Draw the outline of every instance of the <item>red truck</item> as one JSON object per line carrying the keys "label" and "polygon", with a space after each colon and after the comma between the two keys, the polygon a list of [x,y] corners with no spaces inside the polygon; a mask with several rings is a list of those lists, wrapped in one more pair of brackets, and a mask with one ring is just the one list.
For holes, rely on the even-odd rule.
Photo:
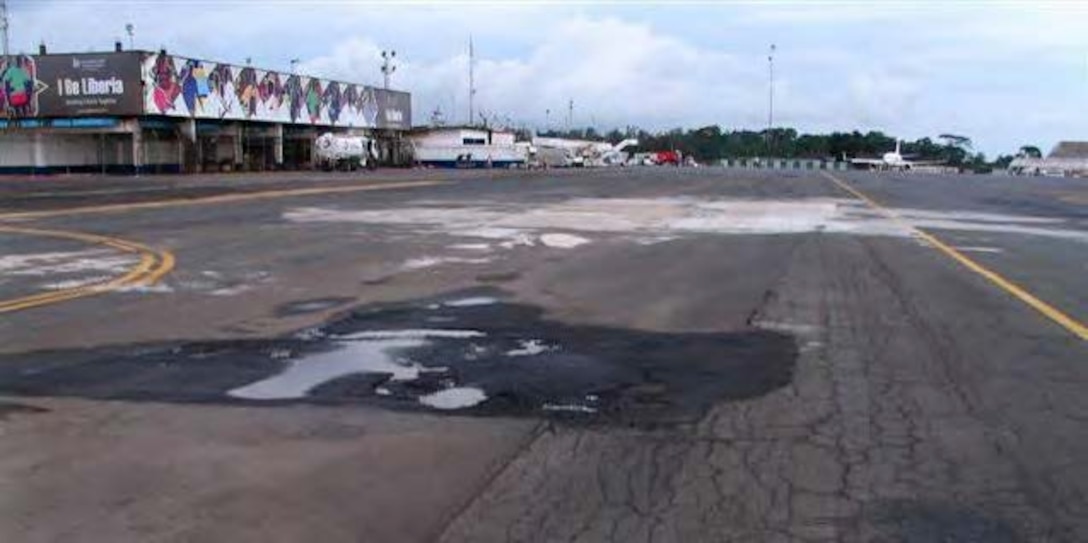
{"label": "red truck", "polygon": [[651,159],[655,165],[668,165],[679,166],[682,162],[682,154],[678,151],[660,151],[652,154]]}

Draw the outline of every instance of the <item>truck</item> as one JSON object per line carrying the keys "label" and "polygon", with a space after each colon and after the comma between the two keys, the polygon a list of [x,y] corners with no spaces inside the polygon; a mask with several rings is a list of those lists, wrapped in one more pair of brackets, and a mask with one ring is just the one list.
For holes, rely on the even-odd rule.
{"label": "truck", "polygon": [[375,142],[372,138],[342,134],[335,134],[327,132],[321,135],[315,140],[314,155],[318,166],[327,171],[336,170],[352,171],[359,168],[376,169],[378,156]]}
{"label": "truck", "polygon": [[667,165],[680,166],[682,163],[683,157],[680,151],[672,150],[670,151],[659,151],[651,154],[651,158],[652,162],[657,165]]}

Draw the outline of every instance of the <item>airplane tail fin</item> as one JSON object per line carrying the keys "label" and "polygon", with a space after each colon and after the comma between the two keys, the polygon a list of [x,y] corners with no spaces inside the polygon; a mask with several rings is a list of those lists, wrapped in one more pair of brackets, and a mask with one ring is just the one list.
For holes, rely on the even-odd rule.
{"label": "airplane tail fin", "polygon": [[895,152],[897,155],[901,155],[901,140],[897,139],[896,141],[896,145]]}

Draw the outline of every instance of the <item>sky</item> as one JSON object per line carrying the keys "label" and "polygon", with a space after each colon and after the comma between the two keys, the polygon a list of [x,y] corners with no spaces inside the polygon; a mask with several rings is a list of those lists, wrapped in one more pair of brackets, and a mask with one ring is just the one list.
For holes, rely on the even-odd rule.
{"label": "sky", "polygon": [[1088,139],[1088,2],[706,2],[688,3],[554,2],[392,3],[211,0],[163,1],[9,0],[12,51],[34,52],[43,40],[52,52],[108,51],[130,21],[135,27],[134,47],[208,59],[289,71],[291,59],[298,59],[300,73],[360,83],[381,84],[381,50],[397,51],[391,87],[412,92],[414,124],[425,124],[437,108],[449,123],[468,121],[468,43],[471,36],[475,52],[476,109],[493,120],[538,129],[576,127],[593,126],[600,130],[636,126],[650,131],[719,125],[726,129],[761,129],[767,127],[770,91],[770,46],[774,44],[774,125],[810,132],[881,130],[906,139],[950,133],[967,135],[989,157],[1032,143],[1046,150],[1059,140]]}

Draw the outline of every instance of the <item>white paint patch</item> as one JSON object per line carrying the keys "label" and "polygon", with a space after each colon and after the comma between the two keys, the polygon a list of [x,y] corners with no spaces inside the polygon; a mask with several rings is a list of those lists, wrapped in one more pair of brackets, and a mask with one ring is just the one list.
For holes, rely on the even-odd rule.
{"label": "white paint patch", "polygon": [[445,257],[428,256],[424,257],[410,259],[404,262],[402,266],[404,269],[415,270],[428,268],[450,263],[475,264],[483,264],[491,261],[487,258],[471,258]]}
{"label": "white paint patch", "polygon": [[979,223],[966,221],[946,220],[922,220],[912,222],[916,226],[927,229],[936,229],[958,231],[983,232],[991,232],[1003,234],[1019,234],[1033,236],[1048,237],[1088,243],[1088,231],[1020,225],[1013,222],[1003,224],[991,223]]}
{"label": "white paint patch", "polygon": [[1052,218],[947,210],[890,209],[903,220],[895,220],[855,199],[818,198],[785,200],[711,199],[675,197],[646,199],[600,198],[578,198],[546,205],[475,202],[448,202],[442,207],[407,207],[398,209],[350,211],[318,208],[299,208],[288,211],[283,217],[294,222],[348,222],[401,225],[412,228],[417,232],[498,240],[496,246],[509,249],[522,245],[533,245],[536,233],[547,230],[564,230],[576,232],[620,232],[633,234],[644,240],[657,236],[676,236],[690,233],[764,235],[821,232],[873,236],[910,237],[913,231],[908,224],[924,228],[1047,236],[1088,243],[1088,231],[1060,228],[1069,221]]}
{"label": "white paint patch", "polygon": [[474,406],[486,400],[487,397],[483,390],[473,387],[452,387],[426,395],[420,396],[418,399],[421,404],[438,409],[447,410],[461,409]]}
{"label": "white paint patch", "polygon": [[251,285],[247,285],[243,284],[230,287],[219,288],[209,292],[210,295],[217,296],[233,296],[247,292],[255,288]]}
{"label": "white paint patch", "polygon": [[293,354],[290,349],[274,349],[269,353],[269,357],[274,360],[285,360],[290,358]]}
{"label": "white paint patch", "polygon": [[81,288],[100,283],[107,283],[116,277],[111,276],[98,276],[94,277],[89,277],[78,279],[73,279],[43,284],[40,288],[44,290],[64,290]]}
{"label": "white paint patch", "polygon": [[410,339],[417,340],[434,338],[460,339],[486,337],[485,333],[474,330],[436,329],[407,329],[403,330],[376,330],[356,332],[332,337],[338,340],[373,340]]}
{"label": "white paint patch", "polygon": [[761,329],[776,331],[800,335],[813,335],[817,333],[820,328],[814,325],[795,323],[767,321],[758,321],[754,325]]}
{"label": "white paint patch", "polygon": [[532,245],[533,241],[531,237],[524,233],[521,229],[513,228],[481,227],[476,227],[470,226],[469,229],[457,231],[456,234],[462,236],[488,239],[507,240],[527,245]]}
{"label": "white paint patch", "polygon": [[470,251],[489,251],[491,248],[490,244],[484,243],[464,243],[460,244],[449,245],[449,248],[457,250]]}
{"label": "white paint patch", "polygon": [[370,341],[348,342],[339,345],[336,350],[303,359],[290,361],[286,369],[277,375],[228,391],[228,395],[238,398],[257,400],[295,399],[304,397],[312,390],[322,384],[344,376],[361,373],[390,373],[392,380],[413,380],[418,378],[422,366],[396,361],[390,352],[396,349],[419,347],[426,343],[423,339],[410,338],[375,339]]}
{"label": "white paint patch", "polygon": [[574,248],[584,244],[590,243],[590,240],[582,237],[569,234],[557,233],[548,233],[540,236],[540,240],[542,244],[549,247],[562,248]]}
{"label": "white paint patch", "polygon": [[0,256],[0,275],[37,276],[94,272],[100,274],[123,274],[139,261],[139,256],[127,254],[120,255],[108,250],[89,250],[85,251],[40,253],[8,255]]}
{"label": "white paint patch", "polygon": [[327,335],[322,329],[314,327],[301,330],[294,335],[295,338],[304,341],[311,341],[325,338]]}
{"label": "white paint patch", "polygon": [[1060,224],[1068,222],[1064,219],[1058,218],[1023,216],[1003,214],[972,212],[955,210],[943,211],[924,210],[907,208],[900,208],[896,211],[902,217],[913,221],[946,220],[1006,224],[1010,223],[1031,224]]}
{"label": "white paint patch", "polygon": [[505,353],[508,356],[514,357],[519,356],[534,356],[546,352],[556,350],[557,347],[545,345],[542,340],[534,339],[529,340],[519,340],[519,348],[510,350]]}
{"label": "white paint patch", "polygon": [[463,356],[467,360],[477,360],[483,355],[487,353],[489,349],[487,347],[479,345],[475,343],[470,343]]}
{"label": "white paint patch", "polygon": [[91,251],[38,253],[5,255],[0,256],[0,272],[8,273],[75,258],[79,258],[99,254],[103,254],[106,252],[99,250]]}
{"label": "white paint patch", "polygon": [[679,236],[645,236],[634,238],[635,243],[642,245],[653,245],[667,242],[679,239]]}
{"label": "white paint patch", "polygon": [[493,297],[471,297],[450,301],[443,304],[448,307],[467,307],[487,305],[491,305],[497,303],[499,300]]}
{"label": "white paint patch", "polygon": [[545,403],[542,407],[543,411],[562,412],[572,412],[592,414],[597,412],[597,408],[578,404],[557,404]]}
{"label": "white paint patch", "polygon": [[987,253],[1003,253],[1004,249],[996,247],[978,246],[959,246],[955,247],[958,251],[964,252]]}

